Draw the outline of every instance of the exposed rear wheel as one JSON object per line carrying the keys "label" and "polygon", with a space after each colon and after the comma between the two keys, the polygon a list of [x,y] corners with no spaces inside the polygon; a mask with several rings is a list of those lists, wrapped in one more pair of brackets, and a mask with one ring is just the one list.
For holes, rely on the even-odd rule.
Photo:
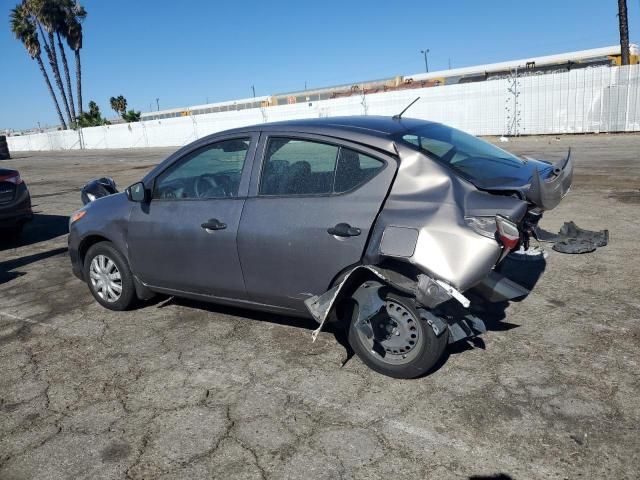
{"label": "exposed rear wheel", "polygon": [[120,252],[109,242],[104,241],[90,247],[84,259],[84,276],[95,299],[103,306],[111,310],[121,311],[130,308],[136,300],[135,289],[133,278],[126,260]]}
{"label": "exposed rear wheel", "polygon": [[414,305],[414,300],[385,290],[381,288],[376,290],[380,299],[379,310],[366,321],[359,321],[359,307],[355,307],[349,330],[349,342],[362,361],[375,371],[394,378],[415,378],[428,372],[438,361],[445,349],[448,341],[448,330],[437,336],[430,325],[419,315]]}

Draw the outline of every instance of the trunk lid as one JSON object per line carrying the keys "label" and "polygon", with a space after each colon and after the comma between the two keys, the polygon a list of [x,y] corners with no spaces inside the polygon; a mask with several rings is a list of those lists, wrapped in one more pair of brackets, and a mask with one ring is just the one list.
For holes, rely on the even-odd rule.
{"label": "trunk lid", "polygon": [[505,175],[489,178],[469,179],[478,189],[493,193],[514,191],[518,193],[535,207],[541,210],[551,210],[557,206],[570,189],[573,175],[573,163],[570,150],[565,158],[553,165],[549,162],[528,158],[521,166],[506,168]]}

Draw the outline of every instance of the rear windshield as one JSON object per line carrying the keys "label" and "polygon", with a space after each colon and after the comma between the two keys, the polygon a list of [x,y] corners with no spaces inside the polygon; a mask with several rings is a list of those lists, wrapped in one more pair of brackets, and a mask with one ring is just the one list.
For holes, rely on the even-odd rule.
{"label": "rear windshield", "polygon": [[485,141],[456,129],[435,123],[422,126],[403,135],[402,139],[418,150],[453,169],[465,178],[471,181],[483,181],[493,179],[497,177],[507,177],[516,170],[522,167],[525,162],[514,155],[499,148]]}

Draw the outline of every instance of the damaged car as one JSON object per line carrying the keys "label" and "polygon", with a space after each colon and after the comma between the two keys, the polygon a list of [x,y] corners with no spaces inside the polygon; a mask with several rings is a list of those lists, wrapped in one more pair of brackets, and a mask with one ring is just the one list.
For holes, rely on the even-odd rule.
{"label": "damaged car", "polygon": [[95,299],[107,309],[124,310],[159,293],[315,319],[319,325],[312,338],[329,322],[342,323],[348,330],[348,342],[359,357],[372,369],[395,378],[421,377],[436,365],[448,344],[485,331],[481,320],[471,314],[456,322],[440,314],[441,306],[454,302],[464,309],[470,308],[469,290],[481,292],[488,301],[504,301],[524,296],[528,291],[497,272],[496,267],[514,250],[527,249],[544,211],[555,208],[571,187],[573,164],[570,154],[556,164],[516,156],[478,138],[442,124],[399,117],[356,116],[298,120],[253,126],[217,133],[181,148],[124,192],[100,195],[84,191],[88,203],[70,219],[69,250],[75,275],[87,283]]}

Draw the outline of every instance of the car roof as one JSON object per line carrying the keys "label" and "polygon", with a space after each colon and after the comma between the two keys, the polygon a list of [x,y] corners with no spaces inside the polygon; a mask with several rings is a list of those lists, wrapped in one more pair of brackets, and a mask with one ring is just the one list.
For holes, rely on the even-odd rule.
{"label": "car roof", "polygon": [[329,117],[291,120],[253,125],[217,133],[209,137],[212,138],[221,134],[231,134],[260,131],[284,133],[305,133],[314,134],[352,141],[394,154],[397,153],[393,141],[399,136],[418,127],[433,123],[423,120],[408,118],[395,119],[387,116],[344,116],[342,117]]}

